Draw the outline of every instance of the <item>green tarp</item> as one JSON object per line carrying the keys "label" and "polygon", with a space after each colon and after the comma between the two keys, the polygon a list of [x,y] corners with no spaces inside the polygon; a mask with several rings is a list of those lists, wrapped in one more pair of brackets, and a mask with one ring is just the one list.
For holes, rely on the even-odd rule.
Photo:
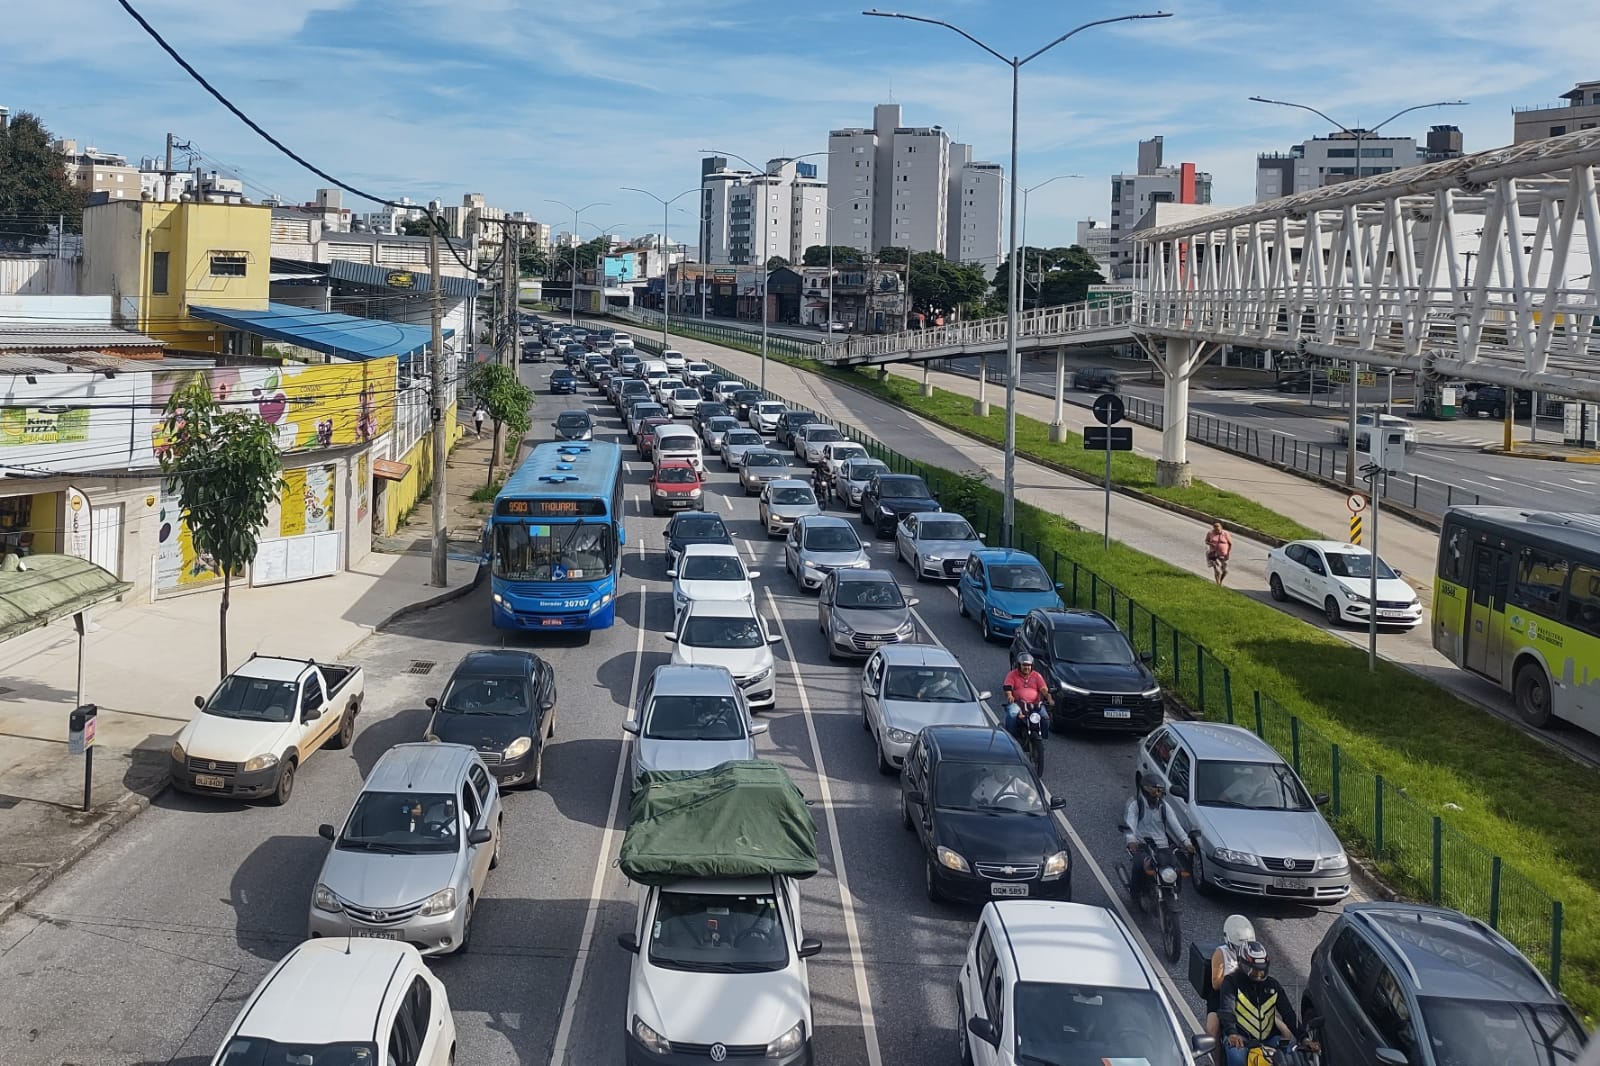
{"label": "green tarp", "polygon": [[630,805],[628,825],[618,863],[626,876],[637,883],[657,886],[685,878],[730,878],[777,875],[803,879],[818,873],[816,828],[802,794],[779,765],[762,760],[728,762],[708,771],[648,771],[635,786]]}
{"label": "green tarp", "polygon": [[78,613],[105,601],[120,598],[132,585],[84,559],[66,555],[43,554],[31,556],[22,561],[27,570],[0,570],[0,640],[5,640]]}

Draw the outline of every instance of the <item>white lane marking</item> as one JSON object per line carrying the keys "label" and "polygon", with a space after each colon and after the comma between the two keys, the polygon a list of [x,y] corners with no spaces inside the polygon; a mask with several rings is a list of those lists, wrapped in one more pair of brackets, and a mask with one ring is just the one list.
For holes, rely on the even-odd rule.
{"label": "white lane marking", "polygon": [[1572,483],[1590,486],[1595,484],[1595,482],[1585,479],[1574,477],[1568,478]]}
{"label": "white lane marking", "polygon": [[721,496],[726,510],[731,514],[734,510],[733,501],[731,496],[725,493]]}
{"label": "white lane marking", "polygon": [[[1063,812],[1057,811],[1055,816],[1069,836],[1076,850],[1080,863],[1086,864],[1119,916],[1135,937],[1147,958],[1152,961],[1161,981],[1173,1003],[1177,1006],[1196,1033],[1203,1032],[1203,1027],[1167,970],[1164,957],[1156,952],[1099,864]],[[916,608],[912,607],[910,611],[930,639],[944,650],[949,651]],[[1000,729],[1000,720],[987,700],[981,706],[994,727]]]}
{"label": "white lane marking", "polygon": [[785,659],[797,690],[800,706],[816,768],[820,798],[827,824],[849,948],[850,959],[861,1015],[869,1066],[882,1066],[882,1057],[877,1035],[874,1010],[864,964],[860,935],[843,855],[841,839],[831,794],[831,788],[807,693],[786,627],[771,588],[766,588],[769,609],[788,653]]}
{"label": "white lane marking", "polygon": [[[588,960],[593,951],[593,941],[606,873],[611,864],[612,846],[631,744],[626,738],[620,748],[605,826],[593,876],[581,939],[565,998],[549,1066],[561,1066],[565,1063],[571,1037],[576,1003],[580,993]],[[645,637],[645,616],[648,587],[642,583],[639,587],[640,605],[634,667],[626,713],[631,714],[639,686]]]}
{"label": "white lane marking", "polygon": [[1501,477],[1485,474],[1484,476],[1488,478],[1489,480],[1497,482],[1504,482],[1507,480]]}
{"label": "white lane marking", "polygon": [[759,562],[757,555],[750,540],[746,539],[741,539],[741,543],[748,555],[752,564]]}

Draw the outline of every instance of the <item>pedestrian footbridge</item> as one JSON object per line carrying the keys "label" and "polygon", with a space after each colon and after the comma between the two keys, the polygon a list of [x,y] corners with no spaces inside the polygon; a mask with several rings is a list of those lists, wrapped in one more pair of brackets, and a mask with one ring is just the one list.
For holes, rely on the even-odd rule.
{"label": "pedestrian footbridge", "polygon": [[[821,360],[843,368],[994,353],[1006,349],[1008,319],[1000,316],[927,329],[872,336],[854,337],[824,345]],[[1024,352],[1075,346],[1098,346],[1133,343],[1136,303],[1134,294],[1118,294],[1109,300],[1051,307],[1021,312],[1018,317],[1017,348]]]}

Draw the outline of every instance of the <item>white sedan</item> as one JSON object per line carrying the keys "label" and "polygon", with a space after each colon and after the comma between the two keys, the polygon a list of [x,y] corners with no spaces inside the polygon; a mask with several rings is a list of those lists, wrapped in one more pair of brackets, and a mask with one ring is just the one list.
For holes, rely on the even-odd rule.
{"label": "white sedan", "polygon": [[667,576],[673,580],[673,596],[675,615],[683,610],[691,600],[755,600],[751,580],[760,576],[760,570],[747,570],[737,549],[730,544],[694,543],[685,546],[675,568],[668,571]]}
{"label": "white sedan", "polygon": [[[1332,541],[1300,540],[1269,551],[1267,559],[1268,584],[1272,597],[1280,603],[1294,597],[1322,610],[1330,624],[1349,622],[1369,623],[1371,603],[1372,554],[1367,548]],[[1421,622],[1422,606],[1414,590],[1380,558],[1377,565],[1377,620],[1380,625],[1412,628]]]}

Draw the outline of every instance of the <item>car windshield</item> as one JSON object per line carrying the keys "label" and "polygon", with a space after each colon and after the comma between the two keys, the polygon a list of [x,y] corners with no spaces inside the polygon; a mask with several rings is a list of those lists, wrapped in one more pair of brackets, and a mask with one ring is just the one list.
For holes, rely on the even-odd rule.
{"label": "car windshield", "polygon": [[670,536],[681,541],[724,541],[727,537],[726,528],[720,516],[713,514],[693,514],[680,517],[670,527]]}
{"label": "car windshield", "polygon": [[[1343,578],[1368,579],[1372,577],[1372,556],[1368,553],[1362,553],[1334,551],[1326,553],[1328,568],[1333,576]],[[1383,580],[1398,577],[1391,568],[1379,558],[1378,563],[1378,577]]]}
{"label": "car windshield", "polygon": [[599,579],[611,571],[614,558],[613,538],[610,525],[600,522],[581,522],[566,524],[538,524],[495,521],[493,575],[508,580],[561,582]]}
{"label": "car windshield", "polygon": [[682,387],[673,390],[672,394],[674,399],[683,400],[695,400],[699,398],[698,390],[687,387]]}
{"label": "car windshield", "polygon": [[737,419],[726,415],[720,415],[710,419],[708,425],[713,433],[724,433],[738,425]]}
{"label": "car windshield", "polygon": [[832,524],[810,528],[805,532],[804,547],[809,550],[827,552],[839,552],[856,551],[861,547],[859,539],[851,528]]}
{"label": "car windshield", "polygon": [[760,445],[763,441],[762,435],[753,430],[729,430],[724,439],[724,446],[739,446]]}
{"label": "car windshield", "polygon": [[787,461],[785,457],[773,452],[752,452],[744,457],[744,465],[749,468],[758,467],[787,467]]}
{"label": "car windshield", "polygon": [[978,539],[972,528],[964,519],[956,518],[951,519],[941,518],[939,519],[925,519],[918,524],[918,539],[925,541],[968,541]]}
{"label": "car windshield", "polygon": [[934,801],[938,808],[965,810],[1001,810],[1017,812],[1042,813],[1045,809],[1039,790],[1026,768],[1019,764],[1008,764],[944,761],[939,766]]}
{"label": "car windshield", "polygon": [[1190,1059],[1178,1045],[1165,1006],[1154,992],[1147,990],[1082,986],[1024,981],[1015,985],[1014,1023],[1019,1063],[1037,1066],[1075,1066],[1092,1063],[1137,1063],[1141,1066],[1180,1066]]}
{"label": "car windshield", "polygon": [[989,568],[991,586],[997,590],[1008,591],[1049,591],[1054,587],[1044,570],[1036,564],[996,564]]}
{"label": "car windshield", "polygon": [[745,580],[746,575],[739,558],[729,555],[690,555],[683,561],[680,571],[680,577],[686,580],[717,580],[740,581]]}
{"label": "car windshield", "polygon": [[1126,638],[1119,632],[1106,630],[1092,631],[1063,630],[1056,633],[1052,639],[1052,652],[1057,660],[1078,664],[1115,665],[1130,665],[1136,661],[1133,651]]}
{"label": "car windshield", "polygon": [[784,410],[784,406],[781,402],[771,401],[764,401],[756,405],[758,412],[765,415],[774,415],[781,414]]}
{"label": "car windshield", "polygon": [[728,409],[726,404],[715,402],[703,402],[697,410],[702,418],[708,422],[713,420],[717,417],[728,417]]}
{"label": "car windshield", "polygon": [[777,488],[773,490],[771,499],[774,504],[781,505],[815,505],[816,499],[812,491],[809,487],[794,486]]}
{"label": "car windshield", "polygon": [[587,428],[590,424],[590,418],[587,414],[579,413],[562,413],[556,420],[557,427],[564,429],[578,429]]}
{"label": "car windshield", "polygon": [[685,623],[680,638],[680,643],[694,647],[726,649],[749,649],[763,646],[766,642],[755,617],[730,617],[692,616]]}
{"label": "car windshield", "polygon": [[975,697],[960,667],[952,666],[900,665],[889,668],[884,684],[884,699],[920,702],[970,702]]}
{"label": "car windshield", "polygon": [[807,442],[812,444],[836,442],[843,439],[841,434],[836,429],[829,428],[825,429],[816,429],[807,431],[806,436]]}
{"label": "car windshield", "polygon": [[663,466],[656,471],[656,479],[659,484],[696,484],[699,480],[693,468],[688,466]]}
{"label": "car windshield", "polygon": [[883,610],[904,608],[905,601],[898,585],[892,581],[853,580],[839,582],[835,595],[835,605],[842,608]]}
{"label": "car windshield", "polygon": [[460,828],[459,810],[456,798],[450,794],[362,791],[336,845],[342,850],[363,850],[407,854],[430,853],[448,853],[457,851]]}
{"label": "car windshield", "polygon": [[471,677],[452,679],[440,703],[440,708],[444,713],[511,716],[525,714],[528,709],[526,682],[523,678],[507,677]]}
{"label": "car windshield", "polygon": [[921,478],[913,477],[904,479],[882,480],[879,483],[878,495],[882,498],[930,498],[930,493]]}
{"label": "car windshield", "polygon": [[658,444],[662,451],[680,451],[695,452],[699,450],[699,439],[693,433],[675,432],[657,433]]}
{"label": "car windshield", "polygon": [[230,1041],[217,1066],[377,1066],[379,1059],[376,1044],[361,1042],[342,1042],[322,1044],[284,1043],[260,1037],[236,1036]]}
{"label": "car windshield", "polygon": [[[1419,997],[1420,1007],[1432,1045],[1433,1061],[1451,1066],[1497,1066],[1514,1062],[1550,1066],[1576,1062],[1582,1053],[1584,1038],[1571,1015],[1559,1006],[1496,1001]],[[1402,1046],[1398,1048],[1416,1062],[1418,1050]]]}
{"label": "car windshield", "polygon": [[788,962],[787,939],[777,901],[772,895],[735,895],[662,891],[659,895],[649,943],[649,960],[657,966],[684,971],[723,973],[773,972],[784,969]]}
{"label": "car windshield", "polygon": [[299,687],[297,682],[253,678],[231,675],[222,681],[204,707],[205,713],[220,717],[245,720],[282,723],[292,721],[298,704]]}
{"label": "car windshield", "polygon": [[1227,807],[1257,810],[1288,811],[1308,811],[1314,807],[1310,797],[1286,764],[1202,760],[1198,762],[1195,777],[1196,802],[1203,806]]}
{"label": "car windshield", "polygon": [[760,401],[760,392],[753,390],[739,390],[732,395],[736,402],[744,405],[748,405],[756,403]]}
{"label": "car windshield", "polygon": [[852,461],[846,465],[846,476],[848,480],[862,482],[870,480],[875,474],[886,472],[888,467],[879,460],[871,460],[869,461]]}
{"label": "car windshield", "polygon": [[636,404],[630,409],[631,416],[636,420],[652,417],[659,417],[665,415],[665,409],[658,404],[652,402]]}
{"label": "car windshield", "polygon": [[643,735],[646,739],[722,741],[742,739],[746,734],[736,699],[730,695],[659,695],[651,702],[644,724]]}

